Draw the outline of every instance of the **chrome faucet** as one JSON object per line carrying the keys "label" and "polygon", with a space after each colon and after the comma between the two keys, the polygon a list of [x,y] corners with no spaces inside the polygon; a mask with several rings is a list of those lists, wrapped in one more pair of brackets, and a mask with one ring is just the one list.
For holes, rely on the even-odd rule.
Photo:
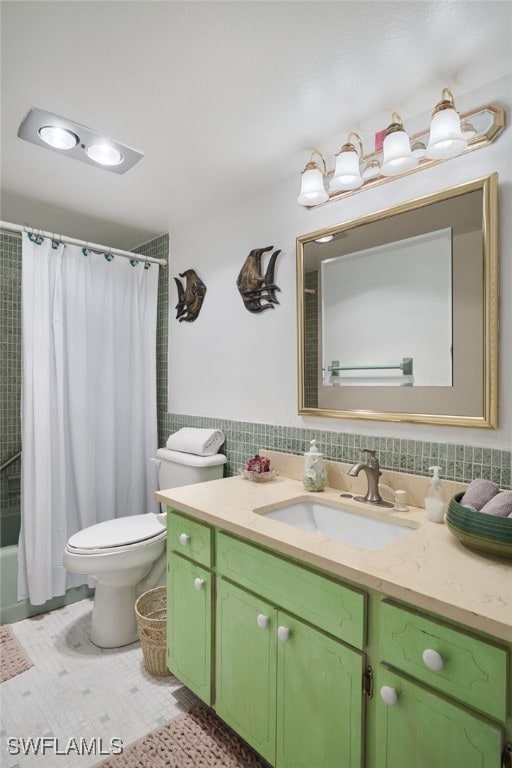
{"label": "chrome faucet", "polygon": [[368,458],[366,463],[360,462],[353,465],[347,474],[352,477],[357,477],[362,469],[365,473],[367,478],[367,491],[365,496],[358,496],[354,497],[356,500],[387,507],[393,507],[393,504],[385,501],[381,498],[379,491],[379,478],[381,474],[378,459],[374,450],[364,448],[362,452],[367,454]]}

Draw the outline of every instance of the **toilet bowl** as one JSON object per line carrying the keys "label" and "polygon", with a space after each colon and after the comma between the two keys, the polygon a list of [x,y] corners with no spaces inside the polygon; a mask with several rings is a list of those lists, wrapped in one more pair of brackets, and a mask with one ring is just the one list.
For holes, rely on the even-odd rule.
{"label": "toilet bowl", "polygon": [[107,521],[91,526],[71,536],[66,547],[63,560],[64,567],[68,570],[94,577],[96,581],[90,640],[98,646],[106,648],[119,647],[135,641],[138,637],[134,606],[138,593],[137,586],[148,574],[155,562],[166,552],[166,528],[158,516],[151,513]]}
{"label": "toilet bowl", "polygon": [[[142,592],[165,582],[166,566],[166,515],[148,513],[113,519],[90,526],[72,535],[68,541],[63,558],[64,567],[69,571],[86,575],[96,579],[96,584],[90,638],[95,645],[105,648],[121,647],[137,640],[138,635],[135,611],[135,601]],[[226,457],[221,454],[203,457],[162,449],[158,449],[155,461],[158,467],[159,487],[165,489],[222,477]]]}

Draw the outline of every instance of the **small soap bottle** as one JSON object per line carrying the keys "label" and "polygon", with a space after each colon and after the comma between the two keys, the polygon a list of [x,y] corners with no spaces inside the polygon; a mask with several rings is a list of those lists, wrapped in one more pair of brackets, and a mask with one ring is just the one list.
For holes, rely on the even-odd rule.
{"label": "small soap bottle", "polygon": [[429,472],[433,472],[433,476],[427,488],[425,496],[425,507],[428,519],[437,523],[443,523],[447,507],[446,497],[440,481],[439,475],[440,467],[438,466],[429,467]]}
{"label": "small soap bottle", "polygon": [[304,454],[305,461],[303,479],[304,488],[308,491],[323,491],[327,481],[327,475],[324,464],[323,455],[317,448],[315,438],[310,443],[310,450]]}

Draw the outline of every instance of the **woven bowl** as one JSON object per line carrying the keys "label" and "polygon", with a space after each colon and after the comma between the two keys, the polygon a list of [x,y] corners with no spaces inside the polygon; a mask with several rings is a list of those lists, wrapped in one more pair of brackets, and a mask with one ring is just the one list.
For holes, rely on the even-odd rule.
{"label": "woven bowl", "polygon": [[447,525],[453,535],[460,540],[462,544],[472,549],[483,551],[503,557],[512,558],[512,518],[499,517],[466,508],[459,503],[464,493],[458,493],[450,501],[446,518]]}

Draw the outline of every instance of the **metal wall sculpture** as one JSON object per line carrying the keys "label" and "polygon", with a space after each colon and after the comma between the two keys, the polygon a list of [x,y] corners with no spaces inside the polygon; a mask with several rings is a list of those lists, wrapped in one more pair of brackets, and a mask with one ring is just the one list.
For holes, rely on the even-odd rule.
{"label": "metal wall sculpture", "polygon": [[176,317],[180,322],[185,321],[194,321],[198,316],[201,309],[206,292],[206,286],[193,269],[187,269],[183,273],[179,273],[179,277],[186,279],[185,288],[181,281],[175,277],[174,278],[178,291],[178,302],[175,308],[177,311]]}
{"label": "metal wall sculpture", "polygon": [[274,273],[276,260],[281,251],[277,250],[272,253],[265,273],[262,272],[262,258],[264,254],[272,250],[273,245],[265,248],[253,249],[247,257],[237,278],[237,286],[247,310],[254,313],[259,313],[270,308],[274,309],[274,305],[279,303],[275,293],[281,289],[274,283]]}

